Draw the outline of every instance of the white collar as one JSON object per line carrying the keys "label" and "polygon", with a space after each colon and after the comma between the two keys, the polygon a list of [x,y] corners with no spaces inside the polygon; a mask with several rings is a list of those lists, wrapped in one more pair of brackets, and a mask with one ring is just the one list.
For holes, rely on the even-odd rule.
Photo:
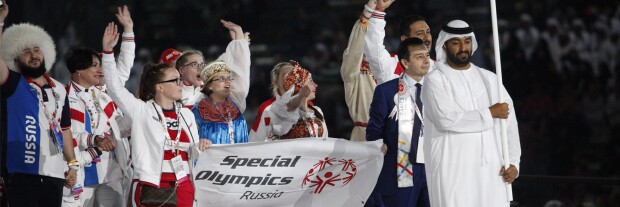
{"label": "white collar", "polygon": [[415,87],[415,84],[418,83],[423,84],[424,78],[422,78],[419,82],[415,80],[405,73],[405,74],[402,75],[405,76],[405,81],[410,88]]}
{"label": "white collar", "polygon": [[96,86],[92,86],[89,88],[88,89],[78,84],[74,81],[71,81],[75,88],[76,87],[81,93],[81,91],[88,92],[87,90],[91,90],[91,93],[95,87]]}

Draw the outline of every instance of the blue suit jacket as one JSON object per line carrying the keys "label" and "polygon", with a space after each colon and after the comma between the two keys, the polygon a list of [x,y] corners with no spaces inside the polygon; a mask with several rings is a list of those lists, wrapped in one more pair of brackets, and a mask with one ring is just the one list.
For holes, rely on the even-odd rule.
{"label": "blue suit jacket", "polygon": [[[384,162],[375,190],[379,192],[388,194],[395,193],[398,188],[396,172],[397,172],[397,167],[396,167],[398,151],[398,121],[396,121],[396,117],[388,118],[389,115],[395,106],[395,96],[398,91],[399,78],[394,79],[379,85],[375,89],[370,109],[370,117],[366,131],[366,140],[371,141],[382,139],[387,146],[387,151],[384,158]],[[413,149],[417,149],[418,137],[412,138]]]}

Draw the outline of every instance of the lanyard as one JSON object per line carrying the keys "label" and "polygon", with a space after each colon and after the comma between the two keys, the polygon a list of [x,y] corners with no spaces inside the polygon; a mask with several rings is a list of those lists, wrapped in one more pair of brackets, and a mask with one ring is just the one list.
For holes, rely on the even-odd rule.
{"label": "lanyard", "polygon": [[[416,115],[417,114],[421,121],[422,125],[424,125],[424,120],[422,116],[422,114],[417,106],[415,98],[414,99],[413,94],[410,94],[410,98],[412,101],[414,106],[413,107],[415,111],[415,113]],[[413,118],[415,118],[415,115],[414,116]]]}
{"label": "lanyard", "polygon": [[[224,109],[226,113],[226,117],[224,117],[224,114],[220,113],[221,118],[225,120],[226,120],[228,127],[228,132],[229,136],[230,144],[234,144],[235,142],[235,136],[233,122],[231,114],[229,110],[225,107],[224,108]],[[220,112],[219,108],[217,103],[213,102],[213,104],[218,112]],[[222,103],[227,103],[225,102],[224,102]]]}
{"label": "lanyard", "polygon": [[[101,119],[101,114],[102,110],[94,90],[91,87],[92,100],[94,104],[94,106],[96,110],[95,112],[91,111],[91,108],[87,103],[81,96],[81,92],[77,91],[77,87],[72,81],[72,83],[76,89],[75,91],[78,92],[78,97],[82,102],[84,104],[84,108],[86,109],[90,116],[89,116],[91,123],[91,132],[95,132],[95,131],[99,126]],[[96,119],[95,117],[96,114]]]}
{"label": "lanyard", "polygon": [[[421,112],[418,107],[416,103],[417,100],[415,98],[413,92],[411,92],[414,87],[410,86],[404,79],[404,75],[400,77],[401,80],[399,81],[405,82],[409,89],[408,91],[409,95],[410,98],[413,103],[413,107],[414,111],[413,110],[412,115],[413,125],[415,122],[415,115],[417,114],[421,122],[421,128],[423,129],[424,125],[424,119]],[[420,134],[420,136],[423,136],[423,130],[422,130]]]}
{"label": "lanyard", "polygon": [[[56,146],[58,151],[56,152],[62,152],[62,148],[63,144],[62,135],[56,116],[59,112],[59,101],[60,97],[58,93],[54,89],[52,86],[52,93],[54,97],[54,102],[55,108],[51,116],[48,111],[46,105],[43,100],[42,92],[45,92],[44,89],[35,82],[31,82],[36,85],[41,90],[34,89],[40,104],[48,121],[49,127],[49,135],[53,142]],[[49,83],[51,87],[52,83]],[[50,81],[52,80],[47,80]]]}
{"label": "lanyard", "polygon": [[45,115],[50,125],[57,123],[56,118],[55,118],[57,113],[58,115],[59,106],[60,104],[58,103],[60,98],[59,94],[54,90],[54,88],[51,89],[54,97],[54,102],[55,108],[54,112],[50,115],[47,109],[46,105],[43,100],[43,96],[42,96],[41,92],[44,92],[44,89],[37,84],[35,83],[40,89],[41,91],[35,89],[36,94],[40,104],[41,104]]}
{"label": "lanyard", "polygon": [[[179,155],[179,144],[181,132],[181,127],[179,123],[179,107],[175,106],[175,112],[177,116],[177,133],[175,141],[174,139],[174,143],[176,150],[176,154]],[[168,133],[168,128],[162,116],[157,109],[154,103],[152,103],[155,110],[156,111],[159,118],[159,121],[165,131],[165,136],[166,140],[168,140],[173,141],[170,136],[169,131]]]}

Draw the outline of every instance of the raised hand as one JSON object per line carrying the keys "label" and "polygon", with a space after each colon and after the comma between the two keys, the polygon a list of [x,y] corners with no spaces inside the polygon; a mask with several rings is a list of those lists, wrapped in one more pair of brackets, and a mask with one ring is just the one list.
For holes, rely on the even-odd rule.
{"label": "raised hand", "polygon": [[3,5],[4,6],[0,7],[0,22],[4,22],[5,19],[8,15],[9,9],[9,5],[5,2],[7,1],[2,0]]}
{"label": "raised hand", "polygon": [[311,82],[306,82],[306,84],[301,88],[299,93],[303,98],[307,98],[311,93],[312,92],[316,90],[316,86]]}
{"label": "raised hand", "polygon": [[377,0],[377,4],[376,8],[384,11],[386,9],[393,3],[396,1],[394,0]]}
{"label": "raised hand", "polygon": [[250,32],[245,32],[244,35],[244,39],[249,43],[251,43]]}
{"label": "raised hand", "polygon": [[232,40],[240,40],[245,38],[245,36],[241,27],[241,26],[238,25],[232,22],[224,20],[220,20],[220,21],[223,25],[223,26],[229,30],[229,33]]}
{"label": "raised hand", "polygon": [[[369,9],[375,9],[377,5],[377,1],[379,0],[369,0],[366,5]],[[363,10],[363,15],[366,19],[370,18],[372,14],[371,11],[370,11],[366,9]]]}
{"label": "raised hand", "polygon": [[112,51],[118,42],[119,36],[117,25],[112,22],[109,22],[104,32],[102,44],[103,48],[103,51]]}
{"label": "raised hand", "polygon": [[122,6],[117,8],[118,12],[115,14],[119,22],[123,27],[124,28],[124,32],[133,32],[133,21],[131,17],[131,15],[127,6],[125,5]]}
{"label": "raised hand", "polygon": [[376,7],[377,3],[377,1],[382,1],[380,0],[369,0],[366,5],[372,9],[374,9]]}
{"label": "raised hand", "polygon": [[[4,23],[5,18],[8,16],[9,8],[9,7],[4,0],[2,0],[3,5],[4,6],[0,7],[0,23]],[[5,62],[0,58],[0,80],[6,80],[7,77],[9,72]],[[1,38],[2,30],[3,30],[2,26],[0,26],[0,40]]]}

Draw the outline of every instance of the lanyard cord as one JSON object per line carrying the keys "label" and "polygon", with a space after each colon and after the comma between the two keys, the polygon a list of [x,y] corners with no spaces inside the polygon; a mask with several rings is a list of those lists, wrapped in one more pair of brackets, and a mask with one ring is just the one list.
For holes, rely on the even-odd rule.
{"label": "lanyard cord", "polygon": [[[181,127],[179,123],[178,125],[179,119],[178,113],[179,115],[179,107],[175,106],[175,112],[177,116],[177,132],[176,139],[173,141],[175,142],[176,154],[179,155],[179,144],[181,132]],[[154,103],[152,103],[155,110],[156,110],[159,120],[160,123],[166,132],[165,134],[165,138],[172,141],[172,140],[169,133],[168,132],[168,128],[165,122],[162,117],[162,116],[157,109]]]}

